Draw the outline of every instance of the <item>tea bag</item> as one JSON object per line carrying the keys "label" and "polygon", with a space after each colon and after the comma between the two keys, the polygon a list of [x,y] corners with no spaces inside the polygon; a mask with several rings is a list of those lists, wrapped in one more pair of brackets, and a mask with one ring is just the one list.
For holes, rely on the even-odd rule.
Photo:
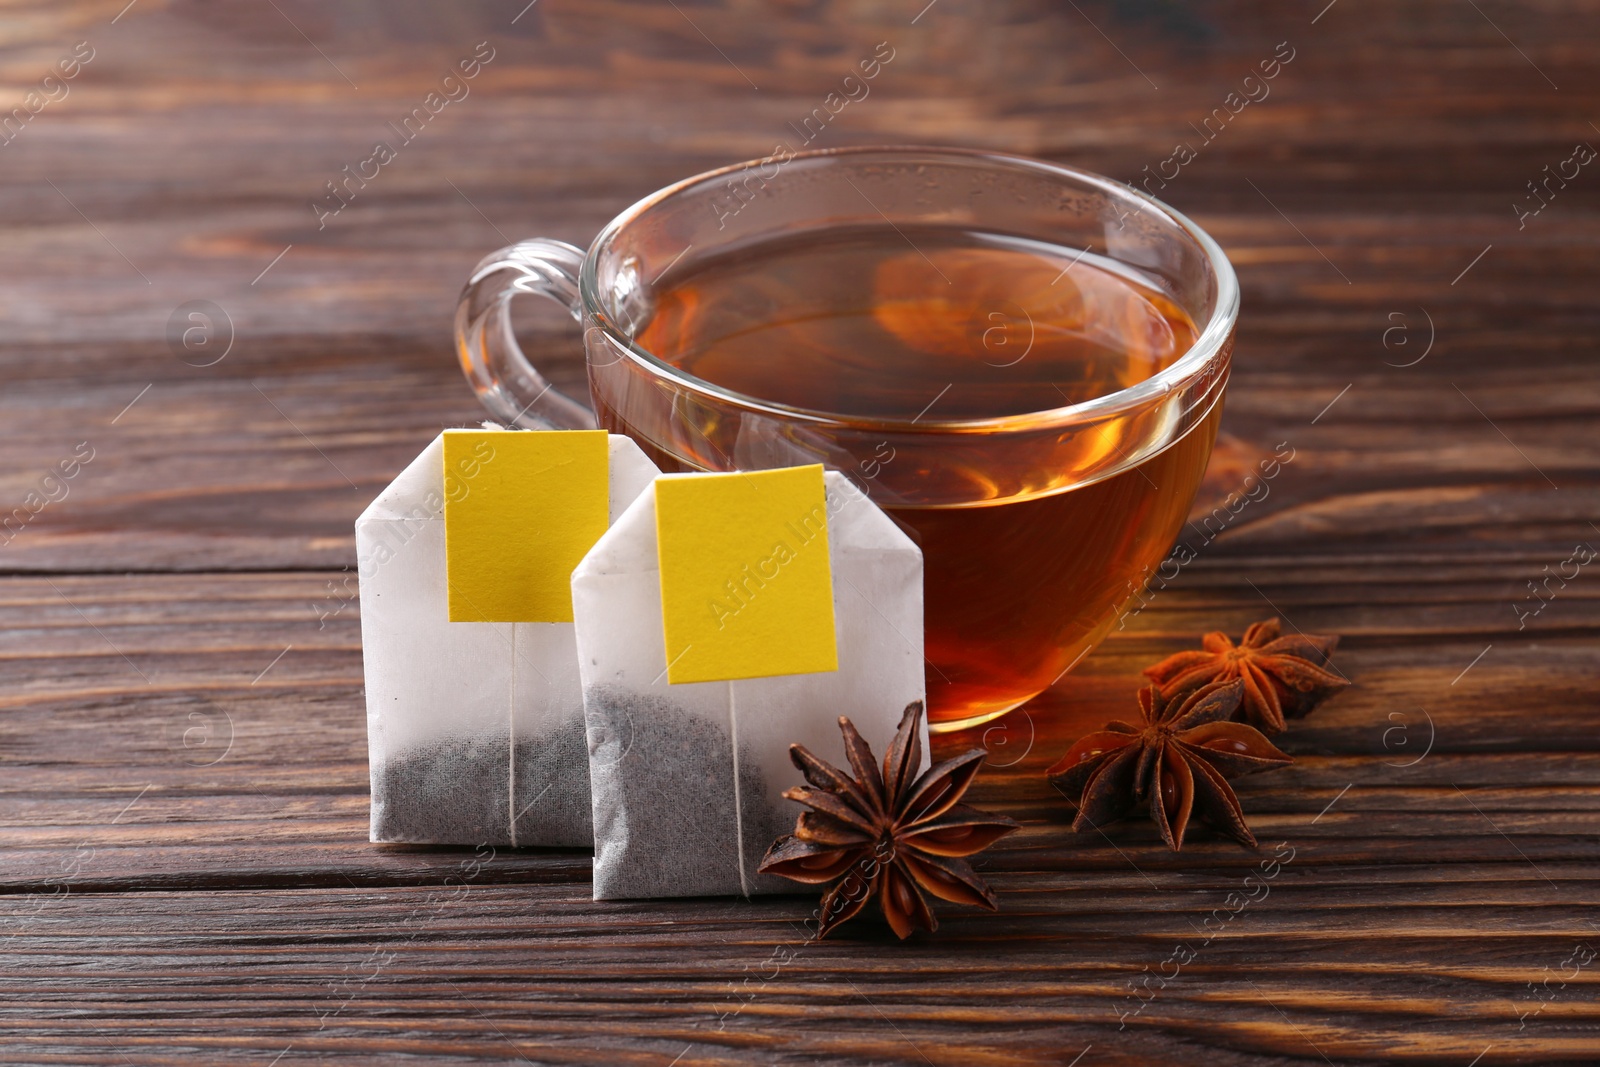
{"label": "tea bag", "polygon": [[803,781],[788,757],[792,742],[844,764],[837,717],[849,716],[872,744],[886,746],[908,702],[924,699],[921,552],[900,529],[842,475],[813,466],[747,473],[663,475],[640,495],[572,572],[573,601],[589,740],[595,852],[594,897],[600,899],[793,892],[793,884],[755,871],[772,840],[793,829],[799,808],[780,794]]}
{"label": "tea bag", "polygon": [[356,522],[371,777],[371,840],[386,842],[590,846],[587,744],[570,596],[570,568],[658,473],[632,440],[599,432],[494,430],[447,432],[434,440],[374,501]]}

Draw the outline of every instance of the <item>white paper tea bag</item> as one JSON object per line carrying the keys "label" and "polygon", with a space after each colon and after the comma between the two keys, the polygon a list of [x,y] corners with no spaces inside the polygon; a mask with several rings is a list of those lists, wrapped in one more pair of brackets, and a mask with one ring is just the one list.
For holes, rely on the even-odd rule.
{"label": "white paper tea bag", "polygon": [[793,892],[793,883],[755,873],[770,843],[793,829],[799,807],[781,797],[784,789],[804,783],[787,755],[792,742],[845,765],[837,718],[847,715],[880,751],[887,745],[907,704],[924,699],[921,550],[843,475],[804,467],[751,473],[664,475],[643,492],[581,562],[571,577],[580,666],[589,731],[596,899]]}
{"label": "white paper tea bag", "polygon": [[598,433],[487,430],[449,431],[437,438],[381,493],[356,522],[371,784],[371,840],[386,842],[590,846],[591,841],[587,746],[573,622],[512,620],[571,617],[569,576],[572,564],[659,473],[630,439]]}

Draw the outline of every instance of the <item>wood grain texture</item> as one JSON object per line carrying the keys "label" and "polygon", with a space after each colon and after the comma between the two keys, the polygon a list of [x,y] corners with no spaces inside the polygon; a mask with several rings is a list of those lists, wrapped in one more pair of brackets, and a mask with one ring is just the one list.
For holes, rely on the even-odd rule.
{"label": "wood grain texture", "polygon": [[[1600,1063],[1600,577],[1539,584],[1581,543],[1600,544],[1600,392],[1594,355],[1600,175],[1587,166],[1521,223],[1513,207],[1582,141],[1600,145],[1599,4],[1053,2],[509,0],[505,2],[85,0],[11,5],[0,40],[0,115],[82,40],[95,57],[0,150],[0,519],[38,491],[57,496],[0,543],[0,1063],[1066,1064]],[[803,940],[808,898],[593,903],[588,853],[370,846],[352,519],[437,430],[480,417],[450,355],[449,320],[466,271],[492,247],[536,233],[582,243],[628,203],[676,178],[771,151],[882,40],[896,57],[815,146],[914,141],[1021,151],[1140,182],[1184,141],[1201,151],[1157,192],[1215,235],[1237,267],[1245,296],[1222,436],[1186,538],[1198,555],[1050,694],[967,741],[991,752],[974,797],[1025,825],[981,862],[1003,901],[998,916],[944,910],[939,935],[902,944],[868,923],[817,946]],[[1216,630],[1276,613],[1304,630],[1342,634],[1337,664],[1356,684],[1286,735],[1294,767],[1238,783],[1260,850],[1197,833],[1174,855],[1141,820],[1078,836],[1040,772],[1083,732],[1132,713],[1139,668]],[[322,229],[309,205],[484,40],[496,50],[481,75]],[[168,342],[174,310],[198,299],[222,308],[227,357],[193,367]],[[526,345],[565,389],[582,388],[575,326],[524,308]],[[1210,141],[1193,129],[1285,41],[1295,58]],[[1266,496],[1217,519],[1260,457],[1293,449]],[[83,447],[94,453],[60,493],[40,480]]]}

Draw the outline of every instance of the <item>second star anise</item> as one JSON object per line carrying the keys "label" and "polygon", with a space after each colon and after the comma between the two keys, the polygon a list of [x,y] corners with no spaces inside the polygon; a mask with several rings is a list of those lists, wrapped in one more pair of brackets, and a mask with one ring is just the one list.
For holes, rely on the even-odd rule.
{"label": "second star anise", "polygon": [[1237,647],[1223,631],[1207,633],[1202,640],[1203,650],[1187,650],[1173,655],[1144,670],[1144,674],[1159,686],[1165,699],[1217,681],[1240,679],[1245,687],[1241,709],[1244,717],[1266,734],[1276,734],[1286,729],[1286,718],[1307,715],[1318,703],[1350,684],[1347,679],[1326,669],[1339,640],[1337,636],[1298,634],[1282,636],[1280,620],[1274,618],[1250,625]]}
{"label": "second star anise", "polygon": [[835,883],[822,895],[818,939],[855,915],[875,896],[893,931],[903,940],[916,928],[932,932],[938,925],[923,892],[948,901],[997,909],[994,894],[965,860],[1019,827],[1013,820],[958,803],[978,772],[986,753],[981,747],[935,764],[920,775],[922,702],[907,705],[880,772],[871,750],[847,717],[839,721],[853,778],[796,744],[790,747],[791,758],[811,786],[791,788],[783,795],[812,809],[800,814],[794,834],[780,837],[768,851],[758,870],[810,884]]}
{"label": "second star anise", "polygon": [[1078,808],[1072,828],[1080,831],[1099,828],[1145,803],[1164,841],[1174,850],[1180,850],[1190,821],[1195,817],[1243,844],[1254,847],[1257,842],[1244,821],[1242,809],[1227,779],[1287,765],[1292,760],[1246,723],[1229,721],[1240,705],[1244,684],[1237,679],[1208,685],[1169,702],[1154,684],[1139,691],[1141,724],[1114,721],[1080,739],[1047,774],[1052,784]]}

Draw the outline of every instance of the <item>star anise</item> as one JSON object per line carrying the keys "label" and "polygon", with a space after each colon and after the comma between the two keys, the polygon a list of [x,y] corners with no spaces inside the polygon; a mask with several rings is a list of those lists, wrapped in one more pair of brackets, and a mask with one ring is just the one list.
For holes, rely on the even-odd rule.
{"label": "star anise", "polygon": [[1302,717],[1327,698],[1351,683],[1326,668],[1339,640],[1337,636],[1297,634],[1282,637],[1280,620],[1274,618],[1250,625],[1237,647],[1224,632],[1210,632],[1203,637],[1203,650],[1181,651],[1144,670],[1144,674],[1159,686],[1165,699],[1216,681],[1239,679],[1244,682],[1243,716],[1268,735],[1284,731],[1287,717]]}
{"label": "star anise", "polygon": [[1073,827],[1077,831],[1099,828],[1145,802],[1164,840],[1174,850],[1180,849],[1192,816],[1245,845],[1255,847],[1255,838],[1245,823],[1239,801],[1226,779],[1283,766],[1293,761],[1252,726],[1229,720],[1240,705],[1244,683],[1236,680],[1212,683],[1169,702],[1153,684],[1139,691],[1142,725],[1114,721],[1080,739],[1047,773],[1052,784],[1078,807]]}
{"label": "star anise", "polygon": [[985,753],[981,747],[939,762],[917,777],[923,753],[919,725],[923,708],[921,701],[907,705],[880,772],[870,748],[847,717],[838,719],[853,778],[796,744],[789,755],[811,786],[790,788],[783,795],[812,809],[800,814],[794,834],[777,839],[758,869],[809,884],[834,883],[822,896],[818,940],[858,913],[875,894],[891,928],[902,939],[918,928],[932,933],[938,925],[923,891],[943,900],[997,909],[994,894],[965,860],[1019,827],[1015,821],[959,803],[981,766]]}

